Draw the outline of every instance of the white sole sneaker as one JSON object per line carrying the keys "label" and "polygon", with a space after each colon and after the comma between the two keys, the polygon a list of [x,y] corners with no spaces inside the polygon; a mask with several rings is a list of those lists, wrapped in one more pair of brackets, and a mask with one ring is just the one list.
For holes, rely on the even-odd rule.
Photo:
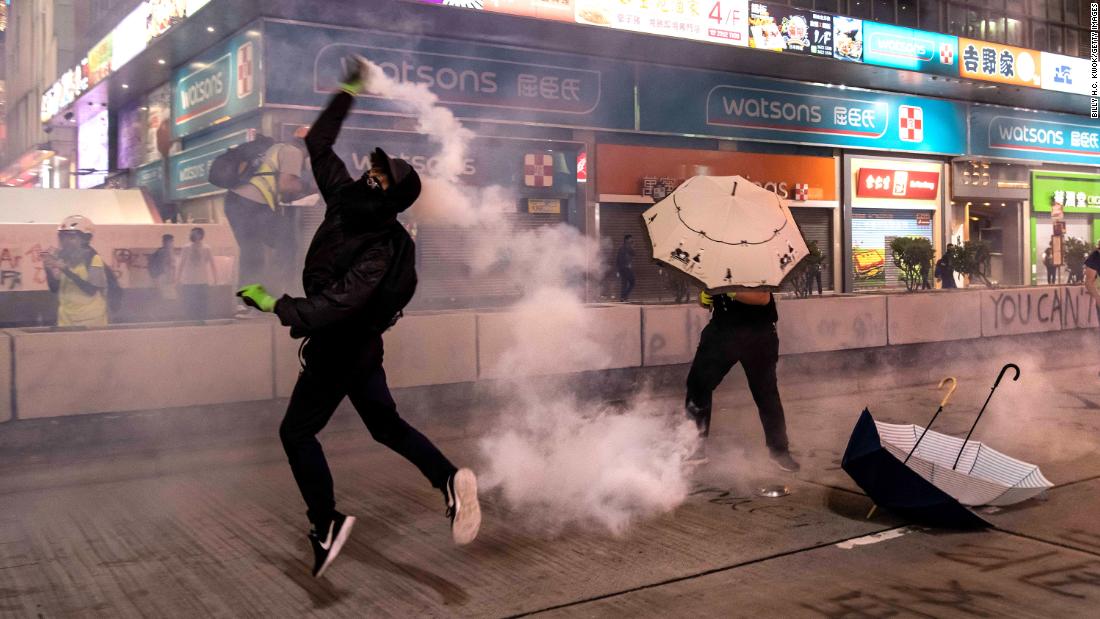
{"label": "white sole sneaker", "polygon": [[346,516],[343,526],[333,542],[328,555],[325,561],[315,577],[318,578],[322,577],[325,572],[339,554],[343,546],[346,542],[355,523],[356,518],[352,516]]}
{"label": "white sole sneaker", "polygon": [[477,492],[477,479],[473,471],[467,468],[462,468],[456,472],[453,481],[455,508],[455,517],[452,523],[452,532],[454,543],[458,545],[468,544],[474,540],[478,534],[481,522],[481,515]]}

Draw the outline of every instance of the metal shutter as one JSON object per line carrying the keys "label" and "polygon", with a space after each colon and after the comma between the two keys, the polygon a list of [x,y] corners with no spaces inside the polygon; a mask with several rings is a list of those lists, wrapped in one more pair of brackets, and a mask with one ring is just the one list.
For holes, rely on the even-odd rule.
{"label": "metal shutter", "polygon": [[[932,220],[932,212],[920,210],[870,209],[854,209],[852,218],[853,288],[857,291],[904,287],[904,283],[898,280],[899,270],[894,264],[889,244],[893,238],[905,236],[926,238],[934,244]],[[927,216],[928,223],[920,223],[918,215]]]}
{"label": "metal shutter", "polygon": [[[601,299],[619,299],[620,285],[615,269],[616,255],[621,246],[624,235],[629,234],[633,236],[635,252],[634,266],[636,284],[630,296],[629,301],[672,301],[675,295],[667,269],[662,269],[652,258],[652,251],[641,214],[650,206],[643,204],[625,204],[601,203],[599,213],[600,252],[601,266],[605,271],[600,281],[599,294]],[[596,275],[597,269],[593,268],[592,276]],[[697,290],[693,284],[690,289]]]}
{"label": "metal shutter", "polygon": [[[411,309],[485,307],[505,304],[518,298],[524,291],[513,282],[502,268],[492,269],[483,273],[475,273],[474,266],[479,248],[494,242],[489,231],[444,225],[422,224],[416,230],[418,285],[417,293],[410,305]],[[510,229],[517,232],[563,223],[563,214],[517,213],[504,213],[503,218],[510,223]],[[562,212],[567,212],[568,200],[562,199]]]}
{"label": "metal shutter", "polygon": [[833,234],[833,209],[802,207],[791,207],[792,214],[801,231],[806,242],[816,241],[818,247],[822,252],[825,258],[822,271],[822,286],[824,290],[834,289],[833,281],[833,256],[831,255]]}

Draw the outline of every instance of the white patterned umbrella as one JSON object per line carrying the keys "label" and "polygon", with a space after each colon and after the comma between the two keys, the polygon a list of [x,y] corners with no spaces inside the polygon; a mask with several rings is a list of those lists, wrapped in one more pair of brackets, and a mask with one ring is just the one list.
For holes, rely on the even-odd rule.
{"label": "white patterned umbrella", "polygon": [[884,448],[916,473],[963,505],[970,506],[1007,506],[1031,498],[1054,486],[1042,474],[1037,466],[1008,456],[976,441],[965,441],[961,439],[930,430],[920,439],[926,428],[912,424],[892,424],[874,421]]}
{"label": "white patterned umbrella", "polygon": [[654,259],[690,276],[712,291],[736,287],[779,286],[799,261],[809,253],[787,205],[773,192],[765,189],[740,176],[696,176],[687,180],[667,197],[643,213],[644,220],[653,249]]}

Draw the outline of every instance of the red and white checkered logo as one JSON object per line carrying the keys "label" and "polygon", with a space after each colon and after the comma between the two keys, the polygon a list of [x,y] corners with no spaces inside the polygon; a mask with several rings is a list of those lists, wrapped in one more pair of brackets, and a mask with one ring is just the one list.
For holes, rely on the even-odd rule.
{"label": "red and white checkered logo", "polygon": [[903,105],[899,107],[899,136],[902,141],[913,142],[919,142],[923,141],[923,111],[921,107]]}
{"label": "red and white checkered logo", "polygon": [[237,68],[236,93],[238,98],[244,98],[250,95],[253,91],[254,86],[253,61],[253,46],[252,42],[247,42],[238,48],[237,53]]}
{"label": "red and white checkered logo", "polygon": [[808,199],[809,185],[807,184],[796,183],[794,186],[794,201],[804,201]]}
{"label": "red and white checkered logo", "polygon": [[553,157],[549,154],[529,154],[524,155],[524,180],[525,186],[532,187],[551,187],[553,183]]}
{"label": "red and white checkered logo", "polygon": [[944,43],[946,44],[941,45],[940,52],[940,60],[942,64],[953,64],[955,55],[955,48],[950,44]]}

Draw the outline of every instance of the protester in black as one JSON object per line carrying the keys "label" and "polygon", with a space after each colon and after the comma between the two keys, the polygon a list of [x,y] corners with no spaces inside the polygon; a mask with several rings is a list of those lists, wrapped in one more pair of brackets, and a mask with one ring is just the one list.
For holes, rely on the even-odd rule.
{"label": "protester in black", "polygon": [[315,554],[314,575],[320,577],[339,551],[356,519],[336,511],[331,475],[317,436],[344,397],[348,396],[374,438],[411,461],[434,486],[443,492],[455,542],[463,545],[473,540],[481,523],[475,476],[469,468],[458,469],[424,436],[399,416],[385,380],[382,333],[393,324],[415,289],[414,243],[395,216],[413,204],[420,192],[420,178],[404,159],[391,159],[379,148],[371,156],[371,171],[356,181],[332,148],[366,70],[353,60],[353,68],[341,93],[336,94],[306,136],[314,177],[326,205],[326,214],[307,252],[303,277],[305,298],[282,297],[277,301],[260,286],[247,286],[238,293],[251,306],[276,313],[283,324],[291,327],[291,336],[308,338],[303,350],[304,364],[280,429],[280,436],[313,525],[310,537]]}
{"label": "protester in black", "polygon": [[954,271],[951,259],[951,253],[954,249],[954,245],[948,245],[940,259],[936,262],[934,273],[936,277],[940,279],[942,289],[953,289],[957,287],[954,277]]}
{"label": "protester in black", "polygon": [[[708,437],[712,410],[713,392],[736,363],[742,363],[764,430],[766,444],[772,458],[781,469],[791,472],[798,471],[800,467],[790,454],[783,409],[778,390],[776,369],[778,358],[779,342],[775,324],[778,319],[775,301],[771,293],[750,291],[711,296],[704,291],[699,298],[704,307],[712,307],[712,318],[704,330],[687,379],[687,395],[685,404],[688,416],[695,421],[702,437]],[[705,452],[701,446],[691,460],[705,461]]]}
{"label": "protester in black", "polygon": [[1100,271],[1100,242],[1098,242],[1096,248],[1089,254],[1084,263],[1084,281],[1086,290],[1089,295],[1093,299],[1098,321],[1100,321],[1100,291],[1097,290],[1097,276]]}
{"label": "protester in black", "polygon": [[621,285],[620,292],[620,301],[623,302],[627,301],[635,285],[636,279],[633,268],[634,250],[633,246],[632,235],[628,234],[624,235],[622,244],[616,255],[616,269],[619,276]]}

